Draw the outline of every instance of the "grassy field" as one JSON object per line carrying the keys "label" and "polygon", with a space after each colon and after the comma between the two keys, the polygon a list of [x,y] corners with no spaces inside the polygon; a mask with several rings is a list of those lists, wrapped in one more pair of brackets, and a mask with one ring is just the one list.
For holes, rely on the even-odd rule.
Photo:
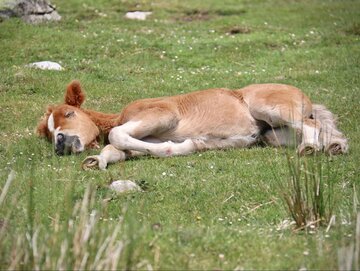
{"label": "grassy field", "polygon": [[[17,18],[0,22],[0,186],[4,195],[6,180],[13,180],[4,198],[0,197],[0,269],[112,269],[345,269],[343,261],[348,260],[354,269],[358,268],[360,237],[355,231],[355,218],[359,210],[360,112],[360,1],[338,1],[249,0],[201,1],[187,0],[177,1],[53,0],[62,16],[61,22],[34,26],[25,24]],[[328,226],[297,231],[289,223],[292,219],[281,196],[283,186],[290,179],[286,153],[296,161],[295,151],[263,147],[199,153],[188,156],[164,159],[144,157],[109,166],[107,171],[82,171],[80,165],[85,156],[99,151],[88,151],[80,155],[57,157],[50,143],[36,137],[34,130],[47,105],[61,103],[66,85],[73,79],[80,79],[87,94],[85,107],[106,112],[119,112],[123,106],[134,99],[183,93],[214,87],[239,88],[248,84],[271,82],[292,84],[302,89],[314,102],[324,104],[338,116],[339,126],[350,140],[350,151],[348,155],[329,158],[323,156],[303,159],[309,162],[320,161],[327,184],[324,189],[332,195],[334,222]],[[145,192],[119,195],[109,191],[108,184],[117,179],[130,179],[142,184]],[[27,68],[26,64],[45,60],[57,61],[64,67],[65,71],[46,71]],[[154,13],[145,21],[125,20],[124,13],[133,10],[149,10]]]}

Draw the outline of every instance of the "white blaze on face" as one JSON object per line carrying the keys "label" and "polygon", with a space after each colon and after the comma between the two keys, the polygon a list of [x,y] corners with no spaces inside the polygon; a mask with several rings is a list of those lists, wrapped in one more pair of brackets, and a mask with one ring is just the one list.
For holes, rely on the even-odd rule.
{"label": "white blaze on face", "polygon": [[49,131],[52,133],[55,131],[55,127],[53,114],[51,113],[50,117],[49,115],[47,126]]}
{"label": "white blaze on face", "polygon": [[55,128],[54,118],[52,112],[50,116],[49,115],[47,126],[48,124],[48,129],[53,135],[55,145],[57,142],[57,135],[60,131],[60,127]]}

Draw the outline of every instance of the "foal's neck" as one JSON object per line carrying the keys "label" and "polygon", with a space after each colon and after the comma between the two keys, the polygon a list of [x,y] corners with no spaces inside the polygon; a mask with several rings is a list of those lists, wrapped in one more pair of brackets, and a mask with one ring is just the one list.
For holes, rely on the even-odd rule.
{"label": "foal's neck", "polygon": [[120,125],[120,118],[121,114],[109,114],[95,111],[86,109],[82,109],[84,113],[86,113],[95,124],[101,131],[103,134],[107,135],[113,127]]}

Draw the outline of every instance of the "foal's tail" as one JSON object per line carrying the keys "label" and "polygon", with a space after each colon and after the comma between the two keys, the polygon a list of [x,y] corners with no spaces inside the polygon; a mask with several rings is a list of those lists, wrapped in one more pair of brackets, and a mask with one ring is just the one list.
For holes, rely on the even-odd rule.
{"label": "foal's tail", "polygon": [[331,155],[343,154],[348,152],[348,142],[343,133],[338,130],[336,126],[336,118],[325,106],[317,104],[313,104],[312,107],[313,109],[312,114],[313,118],[321,123],[320,142],[325,152]]}

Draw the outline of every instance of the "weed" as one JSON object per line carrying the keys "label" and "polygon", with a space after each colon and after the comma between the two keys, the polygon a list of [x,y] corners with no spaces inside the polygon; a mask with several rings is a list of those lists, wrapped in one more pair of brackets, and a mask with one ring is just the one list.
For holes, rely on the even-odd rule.
{"label": "weed", "polygon": [[283,180],[279,181],[280,187],[280,193],[285,203],[289,213],[296,223],[297,229],[305,229],[311,226],[327,225],[334,214],[335,200],[334,184],[336,183],[336,175],[330,165],[330,161],[328,157],[318,156],[309,159],[291,156],[289,153],[286,153],[289,175],[283,184]]}

